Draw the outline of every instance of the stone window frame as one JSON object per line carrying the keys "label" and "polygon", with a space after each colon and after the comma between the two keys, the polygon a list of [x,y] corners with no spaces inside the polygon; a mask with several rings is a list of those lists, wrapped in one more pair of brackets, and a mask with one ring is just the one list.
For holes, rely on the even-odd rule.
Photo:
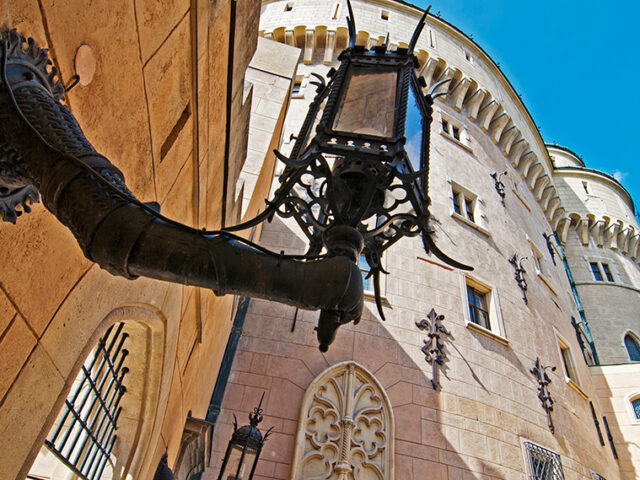
{"label": "stone window frame", "polygon": [[[583,391],[581,386],[582,384],[575,357],[573,350],[568,340],[554,327],[553,329],[556,339],[557,352],[560,358],[560,364],[562,367],[562,374],[564,377],[566,384],[580,395],[584,400],[588,400],[588,395]],[[570,375],[573,370],[575,378]],[[567,363],[566,358],[569,359],[569,366]],[[565,351],[567,355],[565,358]]]}
{"label": "stone window frame", "polygon": [[[613,284],[620,283],[615,279],[620,277],[619,273],[617,269],[613,268],[615,264],[608,258],[594,257],[587,257],[588,268],[593,282],[608,284]],[[596,263],[601,280],[596,279],[592,265]]]}
{"label": "stone window frame", "polygon": [[526,479],[535,480],[534,474],[531,470],[530,450],[526,444],[529,444],[543,450],[551,456],[557,459],[560,471],[560,476],[556,475],[543,480],[555,480],[560,479],[564,480],[564,471],[561,460],[562,456],[557,452],[538,443],[530,440],[524,437],[520,437],[521,449],[525,466]]}
{"label": "stone window frame", "polygon": [[625,396],[625,402],[627,409],[629,415],[631,420],[631,424],[635,426],[640,426],[640,418],[637,417],[634,410],[633,402],[640,401],[640,389],[630,393]]}
{"label": "stone window frame", "polygon": [[[488,237],[492,236],[484,225],[484,202],[480,196],[474,193],[469,189],[450,178],[446,179],[449,184],[450,215],[457,220],[470,226]],[[467,208],[469,201],[472,206],[471,218],[469,218],[469,213]],[[461,213],[458,213],[454,207],[456,204]],[[464,203],[459,199],[464,198]]]}
{"label": "stone window frame", "polygon": [[[294,76],[293,81],[291,85],[291,98],[298,98],[302,99],[305,97],[304,90],[307,84],[308,75],[302,74],[298,74]],[[296,86],[299,88],[296,90]]]}
{"label": "stone window frame", "polygon": [[[486,336],[504,345],[509,345],[501,309],[498,291],[497,287],[485,281],[480,279],[476,275],[472,276],[463,272],[460,276],[460,285],[462,297],[463,313],[466,328]],[[470,286],[484,295],[488,305],[489,319],[490,328],[488,329],[476,323],[471,320],[467,286]]]}
{"label": "stone window frame", "polygon": [[440,127],[440,133],[442,136],[472,154],[472,150],[469,144],[469,139],[466,128],[464,124],[454,119],[449,115],[440,110],[440,119],[439,123]]}
{"label": "stone window frame", "polygon": [[531,253],[531,259],[535,269],[536,274],[549,289],[557,298],[558,292],[552,285],[550,281],[549,275],[550,271],[547,267],[549,263],[542,263],[545,262],[545,257],[541,249],[538,248],[527,234],[527,241],[529,242]]}
{"label": "stone window frame", "polygon": [[380,20],[386,22],[390,21],[391,13],[391,11],[390,10],[381,8],[380,11]]}
{"label": "stone window frame", "polygon": [[628,335],[634,341],[636,345],[640,346],[640,338],[635,332],[630,329],[628,329],[623,333],[622,337],[621,344],[624,347],[630,362],[634,363],[638,361],[636,361],[631,359],[627,345],[625,339],[626,339]]}

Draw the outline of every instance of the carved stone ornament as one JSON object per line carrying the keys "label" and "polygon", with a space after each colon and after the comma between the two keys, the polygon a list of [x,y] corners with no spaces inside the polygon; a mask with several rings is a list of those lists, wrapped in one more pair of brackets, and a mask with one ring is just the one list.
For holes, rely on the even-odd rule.
{"label": "carved stone ornament", "polygon": [[369,372],[354,362],[344,362],[328,369],[317,377],[307,390],[302,406],[291,480],[393,480],[393,450],[394,428],[391,406],[383,389]]}

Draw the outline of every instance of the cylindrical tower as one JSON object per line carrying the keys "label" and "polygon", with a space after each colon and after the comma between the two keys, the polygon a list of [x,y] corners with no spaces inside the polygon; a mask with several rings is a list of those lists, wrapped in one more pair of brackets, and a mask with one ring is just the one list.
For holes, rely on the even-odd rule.
{"label": "cylindrical tower", "polygon": [[[558,172],[532,118],[506,77],[481,47],[445,20],[430,15],[415,50],[426,89],[447,78],[433,112],[429,190],[436,241],[443,252],[475,268],[470,274],[453,269],[427,254],[416,239],[403,239],[385,254],[384,265],[388,272],[382,290],[387,322],[382,322],[370,297],[361,324],[343,326],[328,353],[318,352],[314,332],[317,315],[262,301],[251,300],[216,430],[213,459],[221,458],[233,413],[240,414],[265,391],[265,426],[275,426],[258,468],[263,478],[382,478],[386,479],[513,478],[622,478],[603,429],[602,408],[586,361],[592,359],[573,325],[582,318],[552,232],[567,224],[568,211],[553,176]],[[266,0],[262,6],[260,30],[263,37],[293,46],[301,50],[280,150],[288,155],[315,93],[311,72],[325,76],[348,41],[346,1]],[[406,47],[422,12],[406,2],[387,0],[352,0],[358,45]],[[270,248],[304,249],[294,225],[277,219],[265,229],[261,241]],[[416,139],[407,138],[408,151]]]}

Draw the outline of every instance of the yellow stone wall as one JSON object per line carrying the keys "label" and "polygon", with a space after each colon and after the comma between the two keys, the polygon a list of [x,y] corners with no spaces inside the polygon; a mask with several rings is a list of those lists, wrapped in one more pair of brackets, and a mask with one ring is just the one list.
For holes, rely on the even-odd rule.
{"label": "yellow stone wall", "polygon": [[[82,76],[80,85],[66,94],[66,102],[94,146],[124,173],[129,187],[141,201],[160,203],[163,215],[199,228],[215,228],[238,221],[241,202],[233,194],[246,152],[251,100],[243,97],[245,72],[256,48],[260,4],[252,0],[135,0],[100,0],[89,2],[45,0],[1,0],[0,22],[31,37],[48,49],[66,84],[76,72],[94,74]],[[136,449],[120,448],[123,472],[138,480],[152,477],[161,454],[168,453],[170,467],[176,462],[187,414],[204,419],[231,324],[233,296],[217,298],[209,291],[141,278],[134,281],[113,277],[85,258],[72,235],[39,203],[31,214],[22,216],[16,225],[0,224],[0,335],[0,443],[2,479],[24,478],[43,443],[86,356],[111,323],[128,321],[159,345],[148,360],[159,377],[152,392],[145,391]],[[262,201],[272,181],[273,159],[269,170],[259,178],[256,187]],[[82,45],[90,61],[75,58]],[[272,134],[279,139],[281,120]],[[136,385],[127,385],[129,391],[136,391]]]}

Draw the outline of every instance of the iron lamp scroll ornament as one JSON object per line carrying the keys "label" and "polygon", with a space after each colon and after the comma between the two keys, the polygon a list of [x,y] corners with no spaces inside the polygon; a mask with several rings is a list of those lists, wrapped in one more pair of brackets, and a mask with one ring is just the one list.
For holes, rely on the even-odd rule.
{"label": "iron lamp scroll ornament", "polygon": [[515,270],[514,277],[517,283],[519,288],[522,290],[523,300],[526,306],[528,304],[528,300],[526,295],[526,291],[528,287],[526,280],[524,276],[526,272],[522,264],[523,260],[527,259],[529,257],[523,257],[518,260],[516,252],[508,261],[513,265]]}
{"label": "iron lamp scroll ornament", "polygon": [[432,377],[431,382],[433,389],[437,389],[440,385],[439,378],[439,369],[447,358],[443,343],[441,341],[441,336],[450,336],[451,334],[441,322],[445,319],[445,315],[438,315],[432,307],[427,317],[428,319],[423,319],[419,322],[416,322],[416,326],[421,330],[427,330],[428,340],[424,340],[425,345],[421,349],[425,356],[425,361],[432,366]]}
{"label": "iron lamp scroll ornament", "polygon": [[[421,18],[407,48],[390,49],[388,41],[369,50],[355,44],[356,31],[351,4],[347,1],[348,11],[349,46],[338,57],[340,64],[337,70],[330,70],[328,83],[317,74],[317,92],[288,158],[276,150],[277,157],[286,165],[273,199],[259,216],[230,230],[248,228],[276,215],[293,218],[310,241],[307,255],[312,256],[325,252],[330,256],[340,255],[350,257],[355,263],[362,254],[369,265],[379,314],[384,319],[380,293],[380,274],[385,273],[381,260],[385,251],[403,237],[421,236],[424,249],[449,265],[466,270],[472,269],[448,257],[435,245],[430,221],[428,187],[430,130],[434,98],[444,94],[434,92],[447,81],[437,83],[426,96],[423,92],[425,83],[415,75],[418,62],[413,52],[428,15],[428,9]],[[320,318],[319,334],[324,327],[334,330],[343,323],[340,318]]]}
{"label": "iron lamp scroll ornament", "polygon": [[506,170],[505,172],[500,173],[494,172],[489,175],[494,179],[494,185],[496,190],[498,194],[501,198],[501,203],[505,206],[505,198],[506,194],[505,190],[505,186],[500,177],[507,174]]}
{"label": "iron lamp scroll ornament", "polygon": [[[421,236],[425,250],[451,266],[471,270],[442,253],[433,241],[428,208],[429,138],[433,102],[439,82],[426,96],[415,72],[418,63],[413,51],[429,11],[424,13],[407,47],[391,51],[386,43],[371,50],[355,45],[356,32],[351,5],[348,0],[349,47],[339,56],[341,64],[327,82],[318,75],[318,90],[289,157],[276,153],[286,166],[279,187],[262,214],[245,223],[220,231],[200,231],[160,215],[157,205],[141,203],[127,188],[122,173],[90,144],[72,114],[62,102],[65,91],[45,51],[14,31],[0,31],[2,51],[0,98],[0,183],[0,195],[18,195],[23,187],[34,188],[42,197],[45,207],[72,231],[85,255],[111,273],[131,279],[141,276],[213,289],[217,295],[231,294],[268,299],[308,310],[320,310],[317,331],[320,350],[326,352],[340,325],[360,320],[364,306],[363,281],[356,263],[362,253],[371,267],[378,310],[383,318],[379,286],[383,252],[404,236]],[[310,241],[306,255],[292,256],[271,252],[232,233],[272,219],[274,215],[295,219]],[[4,200],[9,221],[18,216],[17,204],[27,209],[29,199],[36,199],[33,189],[16,199]]]}
{"label": "iron lamp scroll ornament", "polygon": [[552,372],[556,370],[556,366],[544,366],[538,356],[533,368],[530,369],[530,373],[536,376],[538,384],[538,397],[541,403],[542,407],[546,412],[548,420],[548,426],[552,434],[554,433],[554,426],[552,420],[551,413],[553,410],[553,402],[547,386],[552,382],[547,373],[549,368]]}
{"label": "iron lamp scroll ornament", "polygon": [[238,428],[237,418],[234,413],[234,431],[228,445],[219,475],[218,480],[238,479],[239,480],[251,480],[256,469],[261,451],[265,442],[271,433],[273,427],[269,428],[263,436],[257,425],[263,420],[263,411],[261,407],[264,396],[264,392],[258,405],[249,416],[250,424]]}

